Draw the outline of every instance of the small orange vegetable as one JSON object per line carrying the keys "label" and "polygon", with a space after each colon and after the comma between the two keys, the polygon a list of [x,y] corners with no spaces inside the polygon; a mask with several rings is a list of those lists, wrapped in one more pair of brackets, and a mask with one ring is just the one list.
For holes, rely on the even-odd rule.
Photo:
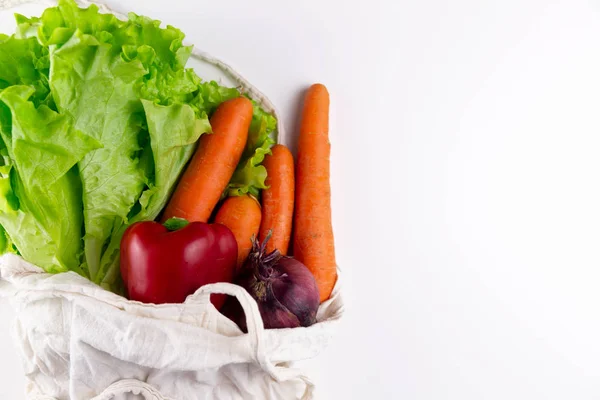
{"label": "small orange vegetable", "polygon": [[278,249],[282,255],[287,255],[291,235],[294,205],[295,180],[294,177],[294,160],[292,155],[288,148],[280,144],[278,144],[272,147],[272,154],[267,156],[263,163],[267,171],[267,178],[265,182],[269,188],[262,191],[262,219],[259,236],[261,242],[265,240],[269,231],[272,231],[272,235],[266,246],[267,252]]}
{"label": "small orange vegetable", "polygon": [[244,263],[252,248],[252,239],[257,237],[261,221],[261,207],[258,201],[251,195],[229,197],[225,200],[218,211],[214,222],[222,224],[229,228],[233,233],[236,239],[238,246],[238,257],[237,264],[238,268]]}

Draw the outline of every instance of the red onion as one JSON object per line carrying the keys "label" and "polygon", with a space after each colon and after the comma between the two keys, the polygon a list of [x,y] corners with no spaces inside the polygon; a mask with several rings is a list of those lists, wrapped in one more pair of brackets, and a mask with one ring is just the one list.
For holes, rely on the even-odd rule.
{"label": "red onion", "polygon": [[[316,321],[316,315],[319,305],[319,294],[317,285],[313,275],[304,264],[291,257],[282,256],[277,249],[267,255],[265,249],[266,243],[269,239],[270,234],[261,245],[257,240],[253,240],[253,247],[235,283],[245,288],[256,301],[266,329],[289,328],[313,325]],[[239,325],[243,332],[247,331],[244,315],[238,302],[233,298],[229,298],[222,311],[227,316]]]}

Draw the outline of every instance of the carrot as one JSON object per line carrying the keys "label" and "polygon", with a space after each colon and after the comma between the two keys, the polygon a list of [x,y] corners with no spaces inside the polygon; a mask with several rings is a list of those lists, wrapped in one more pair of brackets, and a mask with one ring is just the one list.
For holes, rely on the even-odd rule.
{"label": "carrot", "polygon": [[265,157],[263,164],[267,171],[267,176],[265,183],[269,188],[262,191],[262,220],[260,228],[259,235],[261,242],[265,239],[270,231],[272,231],[272,235],[266,246],[267,252],[278,249],[283,256],[287,254],[291,235],[294,204],[294,160],[292,155],[288,148],[283,145],[277,144],[271,149],[272,154]]}
{"label": "carrot", "polygon": [[175,190],[163,214],[162,222],[172,217],[184,218],[191,222],[194,221],[207,222],[232,176],[245,148],[253,112],[253,107],[251,101],[244,97],[239,97],[224,102],[217,108],[210,121],[214,133],[202,135],[197,149]]}
{"label": "carrot", "polygon": [[296,209],[294,219],[293,247],[294,257],[307,266],[314,275],[319,288],[321,303],[329,298],[337,280],[337,272],[331,215],[330,164],[329,117],[329,94],[325,86],[321,84],[314,84],[309,89],[306,95],[301,117],[296,176]]}
{"label": "carrot", "polygon": [[227,198],[220,207],[215,218],[214,222],[222,224],[229,228],[235,236],[238,246],[238,268],[244,263],[250,252],[252,247],[252,238],[257,236],[261,222],[261,209],[260,205],[256,199],[248,194],[243,196],[236,196]]}

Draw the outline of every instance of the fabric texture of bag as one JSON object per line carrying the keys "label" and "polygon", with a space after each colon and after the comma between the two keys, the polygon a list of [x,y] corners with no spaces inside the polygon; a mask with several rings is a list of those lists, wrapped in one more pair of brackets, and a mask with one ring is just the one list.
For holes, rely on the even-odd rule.
{"label": "fabric texture of bag", "polygon": [[[331,299],[321,305],[315,325],[305,328],[265,330],[256,303],[244,289],[232,284],[220,283],[203,286],[182,304],[154,305],[131,301],[103,289],[73,272],[52,275],[12,254],[0,256],[0,295],[9,298],[17,313],[14,336],[28,381],[27,394],[32,399],[106,400],[111,399],[279,399],[312,398],[313,384],[304,374],[289,366],[292,362],[312,358],[324,349],[331,340],[335,326],[342,314],[342,304],[337,287]],[[211,293],[223,293],[237,297],[244,310],[248,325],[248,333],[244,335],[235,324],[217,311],[209,301]]]}

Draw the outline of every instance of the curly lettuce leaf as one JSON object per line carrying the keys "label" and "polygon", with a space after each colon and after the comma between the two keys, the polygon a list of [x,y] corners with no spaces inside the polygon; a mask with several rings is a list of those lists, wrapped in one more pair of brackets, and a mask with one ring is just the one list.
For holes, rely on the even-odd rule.
{"label": "curly lettuce leaf", "polygon": [[193,109],[187,104],[176,104],[168,106],[161,106],[146,100],[142,100],[150,137],[150,143],[155,167],[153,177],[148,190],[141,195],[142,212],[134,218],[137,220],[154,219],[165,206],[179,176],[195,150],[195,144],[201,135],[209,130],[210,126],[207,120],[196,119]]}
{"label": "curly lettuce leaf", "polygon": [[174,70],[183,69],[191,54],[192,50],[192,46],[184,46],[183,42],[185,35],[178,29],[171,26],[164,28],[160,28],[161,22],[144,16],[139,16],[134,13],[129,13],[126,27],[124,35],[118,35],[116,39],[115,44],[119,46],[124,46],[124,53],[137,49],[140,52],[140,48],[147,51],[151,49],[155,57],[149,61],[161,68],[169,66]]}
{"label": "curly lettuce leaf", "polygon": [[[62,0],[54,10],[47,10],[39,20],[20,21],[21,32],[32,32],[33,26],[40,42],[56,45],[51,53],[52,71],[49,82],[59,111],[73,117],[78,128],[101,141],[104,147],[88,155],[80,163],[83,193],[85,231],[85,259],[93,281],[102,282],[108,272],[106,260],[112,258],[113,243],[118,243],[125,227],[142,208],[150,215],[158,214],[157,206],[166,202],[164,191],[170,190],[191,154],[188,148],[178,153],[184,162],[176,162],[168,157],[157,156],[155,147],[149,152],[148,143],[167,143],[172,131],[161,129],[160,136],[153,135],[153,120],[147,119],[140,99],[145,99],[157,105],[179,105],[191,102],[198,91],[200,80],[192,71],[183,69],[191,51],[190,47],[183,46],[183,33],[172,27],[160,28],[160,22],[132,14],[126,22],[117,21],[99,14],[94,6],[84,10],[78,9],[72,0]],[[187,107],[185,115],[167,115],[174,120],[163,122],[164,126],[183,124],[197,137],[203,131],[210,131],[207,114],[199,110],[198,120],[191,107]]]}
{"label": "curly lettuce leaf", "polygon": [[205,113],[209,116],[211,116],[219,105],[224,102],[240,96],[240,92],[235,88],[231,88],[220,86],[214,80],[209,82],[202,82],[198,87],[198,91],[191,103],[191,106],[199,113]]}
{"label": "curly lettuce leaf", "polygon": [[[0,222],[2,230],[3,253],[8,252],[18,253],[27,260],[49,272],[64,272],[68,270],[68,266],[57,261],[55,257],[57,246],[50,233],[28,210],[23,208],[19,209],[18,202],[16,206],[10,199],[16,199],[16,194],[12,187],[17,185],[16,181],[17,177],[13,171],[11,180],[10,167],[9,170],[0,172]],[[81,271],[82,276],[86,276],[85,272]]]}
{"label": "curly lettuce leaf", "polygon": [[[8,253],[19,254],[17,249],[12,240],[4,228],[0,224],[0,254]],[[5,193],[4,186],[6,186],[4,183],[4,178],[2,178],[2,174],[0,172],[0,196],[1,196]],[[1,202],[3,197],[0,197],[0,203]]]}
{"label": "curly lettuce leaf", "polygon": [[41,44],[45,46],[55,45],[60,47],[68,41],[77,30],[84,34],[96,35],[103,43],[112,40],[113,33],[127,24],[112,14],[102,14],[96,5],[91,5],[87,8],[79,8],[74,0],[60,0],[56,7],[47,8],[40,17],[33,17],[29,18],[16,13],[17,31],[16,35],[21,38],[36,37]]}
{"label": "curly lettuce leaf", "polygon": [[13,36],[0,41],[0,89],[15,85],[28,85],[33,86],[35,90],[31,99],[36,106],[43,103],[48,99],[50,92],[48,81],[49,61],[48,50],[40,45],[34,38],[28,39],[18,39]]}
{"label": "curly lettuce leaf", "polygon": [[265,167],[261,165],[264,160],[265,156],[271,153],[271,148],[276,142],[274,135],[277,125],[277,121],[275,117],[265,111],[253,100],[253,106],[254,110],[246,147],[241,160],[233,175],[227,188],[224,194],[226,196],[238,196],[250,194],[258,198],[260,194],[260,191],[267,188],[265,181],[267,177],[267,172]]}
{"label": "curly lettuce leaf", "polygon": [[136,60],[127,62],[111,51],[111,46],[100,42],[92,36],[76,31],[68,42],[51,52],[52,71],[50,77],[50,84],[57,108],[61,113],[69,116],[74,120],[76,128],[101,142],[103,147],[87,155],[80,161],[79,166],[83,188],[84,221],[85,225],[85,255],[91,278],[95,279],[100,266],[103,248],[110,238],[115,224],[123,223],[144,187],[144,174],[138,167],[137,153],[139,149],[138,137],[142,123],[139,114],[144,111],[132,85],[146,73],[144,67]]}
{"label": "curly lettuce leaf", "polygon": [[178,103],[187,104],[191,102],[200,82],[200,78],[191,70],[179,70],[175,71],[169,68],[160,70],[155,66],[149,66],[150,73],[146,75],[142,81],[138,83],[137,88],[140,98],[152,101],[161,105],[169,105]]}
{"label": "curly lettuce leaf", "polygon": [[34,88],[26,86],[12,86],[0,92],[0,135],[7,151],[8,164],[3,167],[1,181],[0,222],[20,253],[27,259],[52,272],[71,270],[87,275],[86,271],[80,268],[82,220],[81,213],[81,186],[78,172],[74,165],[87,154],[100,146],[97,141],[77,130],[69,117],[57,113],[43,105],[37,107],[29,100],[34,93]]}
{"label": "curly lettuce leaf", "polygon": [[191,102],[201,81],[192,69],[184,69],[193,47],[183,45],[184,34],[179,30],[171,26],[160,28],[160,21],[130,13],[127,27],[116,34],[114,44],[122,49],[124,59],[129,60],[138,59],[148,71],[141,81],[136,84],[136,90],[141,98],[163,105],[169,105],[178,103],[187,104]]}

